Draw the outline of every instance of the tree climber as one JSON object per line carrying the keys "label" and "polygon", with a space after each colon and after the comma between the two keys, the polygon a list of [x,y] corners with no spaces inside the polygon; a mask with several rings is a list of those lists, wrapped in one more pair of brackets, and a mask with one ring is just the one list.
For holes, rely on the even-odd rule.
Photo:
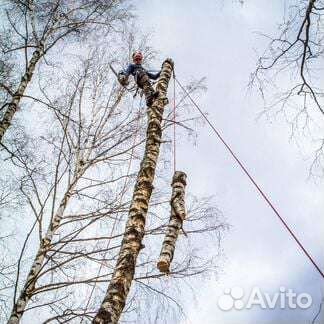
{"label": "tree climber", "polygon": [[154,74],[148,71],[142,66],[143,56],[140,51],[137,51],[132,54],[133,63],[129,64],[127,68],[119,73],[118,76],[119,81],[124,87],[129,83],[128,80],[129,75],[133,75],[135,81],[138,87],[143,90],[146,99],[146,103],[149,108],[152,104],[154,99],[158,97],[158,92],[154,90],[152,85],[150,79],[154,80],[158,79],[160,75],[160,71]]}

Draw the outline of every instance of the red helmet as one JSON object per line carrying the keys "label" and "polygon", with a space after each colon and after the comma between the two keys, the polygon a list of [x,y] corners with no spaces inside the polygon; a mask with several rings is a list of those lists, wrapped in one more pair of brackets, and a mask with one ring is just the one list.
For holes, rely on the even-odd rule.
{"label": "red helmet", "polygon": [[137,52],[134,52],[132,56],[133,60],[134,63],[139,64],[142,62],[143,58],[143,56],[141,52],[139,51],[135,51]]}

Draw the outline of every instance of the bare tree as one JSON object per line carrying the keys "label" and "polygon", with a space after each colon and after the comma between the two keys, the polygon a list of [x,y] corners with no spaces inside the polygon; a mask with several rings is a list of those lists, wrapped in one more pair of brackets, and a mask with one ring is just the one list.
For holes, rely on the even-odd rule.
{"label": "bare tree", "polygon": [[[113,58],[104,48],[97,48],[83,58],[78,59],[79,63],[75,70],[66,72],[60,84],[40,85],[42,98],[34,102],[33,116],[42,119],[43,125],[37,132],[20,129],[20,134],[9,139],[2,152],[5,157],[1,164],[16,176],[19,194],[19,212],[15,212],[10,216],[18,223],[22,223],[29,228],[26,233],[24,226],[18,226],[15,237],[19,238],[19,249],[11,243],[10,259],[3,261],[8,279],[4,282],[3,315],[10,317],[9,323],[18,323],[22,316],[35,322],[54,323],[90,321],[95,317],[98,307],[113,276],[113,268],[116,263],[131,200],[131,186],[135,181],[135,172],[145,140],[145,110],[139,102],[117,85],[107,65]],[[167,279],[156,271],[158,253],[168,221],[169,192],[163,188],[165,181],[164,161],[170,160],[167,150],[157,171],[157,188],[152,196],[145,233],[146,247],[139,256],[135,274],[133,287],[123,313],[124,318],[140,318],[143,323],[150,321],[150,317],[143,318],[145,304],[138,305],[140,299],[149,300],[153,295],[162,302],[155,304],[156,308],[174,305],[174,317],[181,309],[180,303],[175,301],[179,296],[181,280],[217,270],[217,263],[208,258],[202,262],[197,244],[194,249],[187,247],[189,241],[198,235],[222,233],[226,227],[218,212],[208,201],[189,199],[192,203],[189,207],[186,232],[188,236],[184,240],[180,239],[169,277],[180,282],[166,292]],[[192,119],[186,117],[186,107],[183,94],[179,94],[179,105],[184,117],[177,120],[186,132]],[[173,124],[167,111],[166,118],[162,120],[162,130]],[[199,82],[189,86],[190,92],[200,90]],[[49,112],[35,109],[39,105],[45,105],[51,108]],[[138,315],[132,311],[136,304]],[[7,257],[2,250],[0,256]]]}
{"label": "bare tree", "polygon": [[323,175],[324,168],[324,135],[323,131],[324,119],[324,113],[323,102],[324,90],[321,85],[322,81],[320,64],[323,53],[323,24],[324,2],[320,0],[297,0],[289,6],[287,15],[279,26],[279,34],[275,37],[263,35],[269,39],[269,45],[265,52],[259,59],[257,67],[251,78],[251,85],[256,85],[264,98],[270,89],[276,94],[274,99],[267,103],[265,113],[282,113],[285,119],[290,124],[292,136],[305,136],[311,140],[314,157],[309,171],[314,175]]}
{"label": "bare tree", "polygon": [[[69,43],[87,38],[92,33],[97,32],[104,33],[118,27],[130,14],[130,10],[125,1],[80,0],[76,1],[48,0],[41,1],[25,0],[21,1],[11,0],[1,5],[1,15],[5,20],[0,40],[0,80],[1,100],[0,143],[21,103],[21,99],[25,95],[27,87],[33,77],[34,72],[41,59],[46,57],[48,52],[63,43]],[[13,69],[16,77],[11,81],[8,77],[9,71]]]}
{"label": "bare tree", "polygon": [[[108,72],[107,67],[94,66],[95,58],[85,60],[83,71],[69,82],[73,85],[68,96],[69,102],[64,103],[63,97],[61,104],[65,108],[63,114],[56,114],[60,132],[51,134],[47,141],[52,147],[52,153],[56,158],[53,171],[52,160],[47,162],[42,154],[36,163],[29,158],[28,154],[22,154],[17,147],[15,155],[20,154],[20,159],[18,160],[25,172],[20,188],[35,216],[35,222],[31,230],[38,226],[39,248],[19,297],[16,301],[9,322],[17,323],[25,310],[27,304],[36,292],[36,283],[48,270],[42,272],[44,265],[49,262],[48,253],[58,254],[61,247],[56,241],[55,246],[60,246],[58,250],[53,251],[53,240],[59,228],[64,227],[62,219],[70,200],[76,197],[88,197],[87,191],[91,192],[96,188],[101,188],[108,183],[114,183],[120,176],[108,174],[100,177],[96,184],[93,179],[95,172],[90,170],[102,164],[108,165],[120,156],[125,156],[129,150],[127,143],[131,139],[136,118],[129,118],[129,114],[121,113],[117,109],[124,93],[123,89],[118,90],[114,85],[109,92],[104,89],[108,85],[103,76]],[[100,196],[97,192],[97,202],[96,211],[84,216],[84,220],[91,218],[92,213],[98,218],[103,217],[106,206],[104,199],[100,200]],[[92,81],[94,85],[92,96],[93,103],[87,108],[88,102],[83,101],[85,96],[89,95],[87,87]],[[54,177],[49,184],[40,182],[38,176],[46,169],[49,176]],[[18,291],[19,277],[19,261],[15,293]],[[61,101],[52,102],[49,100],[48,104],[56,107]],[[44,223],[49,221],[49,225],[44,234]],[[73,238],[83,229],[79,229],[76,233],[70,234]],[[100,94],[96,93],[100,85]],[[23,248],[20,260],[25,252]],[[59,105],[55,112],[61,109]],[[81,182],[81,189],[77,186]],[[98,206],[100,201],[102,206]],[[84,227],[89,227],[91,223]],[[95,73],[98,68],[99,72]]]}

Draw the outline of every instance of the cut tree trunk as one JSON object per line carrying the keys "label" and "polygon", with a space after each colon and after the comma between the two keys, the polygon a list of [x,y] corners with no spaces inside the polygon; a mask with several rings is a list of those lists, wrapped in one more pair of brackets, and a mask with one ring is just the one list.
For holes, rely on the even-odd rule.
{"label": "cut tree trunk", "polygon": [[17,110],[18,110],[21,99],[24,94],[27,87],[32,78],[35,69],[38,62],[44,54],[44,48],[42,43],[33,53],[25,72],[21,79],[20,83],[17,90],[13,95],[11,101],[7,103],[7,108],[0,122],[0,143],[1,143],[4,135],[7,130],[10,126],[13,118]]}
{"label": "cut tree trunk", "polygon": [[139,251],[143,248],[142,241],[144,234],[146,217],[153,186],[154,177],[160,148],[162,133],[161,123],[165,105],[168,103],[166,97],[168,84],[173,70],[173,63],[171,59],[167,59],[163,64],[161,74],[155,89],[159,92],[159,97],[155,99],[151,107],[147,107],[148,118],[147,135],[145,151],[140,167],[135,185],[131,204],[121,247],[113,275],[110,281],[106,294],[99,310],[93,321],[96,324],[117,324],[126,303],[126,301],[135,272],[136,262]]}
{"label": "cut tree trunk", "polygon": [[171,214],[167,230],[165,236],[160,254],[159,260],[157,266],[160,272],[166,273],[170,273],[170,265],[172,261],[174,254],[176,242],[179,232],[182,229],[183,223],[186,217],[185,201],[186,173],[177,170],[174,174],[172,182],[172,194],[170,203],[171,207]]}

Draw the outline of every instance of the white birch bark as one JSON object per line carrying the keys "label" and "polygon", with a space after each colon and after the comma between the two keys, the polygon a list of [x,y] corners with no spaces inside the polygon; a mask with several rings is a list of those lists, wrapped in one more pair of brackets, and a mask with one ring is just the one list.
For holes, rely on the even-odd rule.
{"label": "white birch bark", "polygon": [[166,94],[168,85],[173,69],[173,63],[171,59],[167,59],[163,64],[161,74],[157,84],[156,89],[159,93],[159,97],[155,99],[151,107],[147,109],[148,115],[147,137],[145,150],[138,174],[134,190],[127,223],[114,272],[109,284],[106,294],[99,310],[92,323],[101,324],[117,324],[126,303],[127,296],[134,276],[137,257],[141,249],[143,248],[142,241],[144,235],[146,216],[151,195],[153,188],[153,184],[157,162],[159,155],[162,133],[161,123],[165,105],[167,104]]}
{"label": "white birch bark", "polygon": [[80,178],[84,172],[84,164],[77,166],[75,176],[68,189],[61,201],[59,206],[53,218],[48,227],[46,234],[40,243],[39,248],[27,277],[23,288],[20,293],[19,297],[13,306],[12,312],[8,321],[8,324],[18,324],[25,311],[26,307],[34,292],[38,277],[39,274],[42,269],[43,263],[47,254],[51,247],[52,240],[55,233],[59,227],[69,200],[76,186],[77,182]]}
{"label": "white birch bark", "polygon": [[35,69],[38,62],[44,54],[44,47],[42,43],[40,43],[39,47],[34,51],[31,58],[29,62],[26,70],[15,93],[14,94],[11,101],[8,103],[7,108],[0,122],[0,142],[2,142],[3,137],[5,133],[10,126],[13,118],[17,110],[18,110],[21,99],[24,94],[27,87],[32,78]]}
{"label": "white birch bark", "polygon": [[186,217],[185,201],[186,173],[179,171],[175,171],[172,182],[172,194],[170,203],[171,207],[171,214],[160,254],[159,260],[157,266],[160,272],[166,273],[170,273],[170,265],[173,259],[175,248],[176,243],[179,232],[182,229],[183,223]]}

